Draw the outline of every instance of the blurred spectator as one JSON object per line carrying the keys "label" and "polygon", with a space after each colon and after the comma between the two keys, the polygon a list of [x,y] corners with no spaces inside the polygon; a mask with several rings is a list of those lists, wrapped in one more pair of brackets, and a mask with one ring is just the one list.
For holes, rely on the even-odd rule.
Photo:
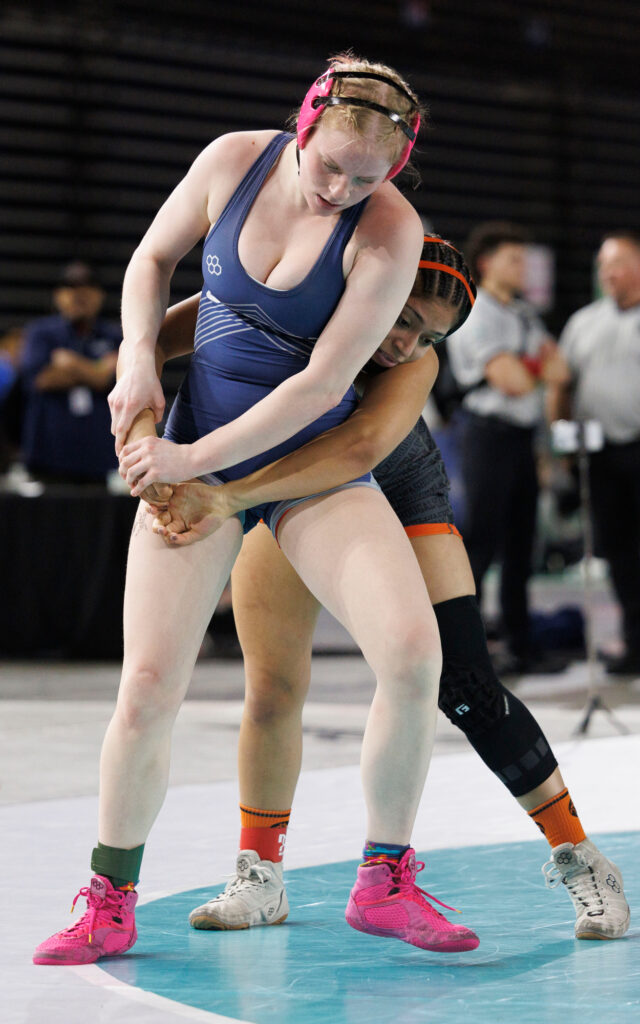
{"label": "blurred spectator", "polygon": [[20,332],[11,330],[0,339],[0,408],[3,405],[16,379],[16,355],[19,345]]}
{"label": "blurred spectator", "polygon": [[119,325],[98,318],[106,296],[90,267],[86,263],[74,262],[65,267],[58,285],[52,295],[57,315],[35,321],[26,327],[21,369],[25,398],[22,443],[23,460],[32,475],[46,482],[103,482],[108,472],[117,467],[107,397],[114,380],[118,348],[121,338]]}
{"label": "blurred spectator", "polygon": [[18,453],[19,439],[19,426],[21,414],[21,394],[18,382],[18,369],[20,361],[23,338],[23,330],[18,327],[10,327],[0,339],[0,474],[5,473]]}
{"label": "blurred spectator", "polygon": [[464,420],[461,433],[461,470],[465,488],[466,510],[463,533],[480,600],[484,576],[493,560],[501,561],[500,601],[501,627],[506,649],[498,669],[504,674],[561,670],[563,663],[532,648],[526,585],[531,574],[538,491],[534,445],[536,430],[544,418],[544,391],[539,384],[568,381],[568,370],[557,346],[532,308],[518,297],[524,285],[527,237],[521,228],[509,223],[491,222],[476,226],[465,247],[466,258],[479,285],[476,305],[465,325],[447,340],[452,371],[461,388],[466,389],[462,401]]}
{"label": "blurred spectator", "polygon": [[598,254],[598,274],[604,297],[577,311],[568,321],[559,342],[571,370],[571,384],[555,389],[551,407],[555,418],[600,421],[605,441],[603,450],[590,454],[590,480],[595,552],[608,561],[613,588],[622,609],[625,650],[622,655],[608,659],[607,671],[620,674],[640,674],[640,235],[627,230],[612,233],[605,237]]}

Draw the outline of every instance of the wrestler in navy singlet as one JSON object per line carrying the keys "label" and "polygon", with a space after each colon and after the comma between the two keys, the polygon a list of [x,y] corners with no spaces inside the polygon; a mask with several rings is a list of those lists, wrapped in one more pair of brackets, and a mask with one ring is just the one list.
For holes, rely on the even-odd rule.
{"label": "wrestler in navy singlet", "polygon": [[[246,174],[204,242],[202,264],[204,283],[201,295],[192,361],[168,420],[165,438],[181,443],[191,443],[242,414],[290,376],[300,372],[308,362],[315,343],[344,293],[343,254],[368,200],[344,210],[320,256],[304,280],[292,289],[278,290],[258,282],[245,271],[239,259],[238,240],[244,221],[267,175],[293,136],[282,132],[273,138]],[[297,448],[347,419],[358,403],[352,387],[337,406],[281,444],[261,454],[216,473],[214,480],[238,479]],[[357,482],[376,486],[369,473]],[[252,526],[256,516],[251,509],[246,518]],[[265,507],[261,507],[259,516],[265,516]]]}

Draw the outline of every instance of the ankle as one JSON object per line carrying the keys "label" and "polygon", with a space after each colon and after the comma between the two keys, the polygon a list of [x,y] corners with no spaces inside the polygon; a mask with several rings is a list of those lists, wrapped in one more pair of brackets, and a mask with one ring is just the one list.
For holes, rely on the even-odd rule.
{"label": "ankle", "polygon": [[240,850],[255,850],[261,859],[277,863],[283,861],[287,830],[290,818],[291,810],[271,810],[250,807],[240,804],[241,817]]}
{"label": "ankle", "polygon": [[552,849],[565,843],[576,845],[587,838],[568,790],[564,788],[553,797],[527,813],[531,817],[547,840]]}
{"label": "ankle", "polygon": [[138,883],[142,859],[144,851],[144,844],[132,849],[124,849],[112,847],[98,842],[97,847],[93,850],[91,860],[91,870],[96,874],[106,878],[110,881],[113,887],[125,891],[133,891]]}

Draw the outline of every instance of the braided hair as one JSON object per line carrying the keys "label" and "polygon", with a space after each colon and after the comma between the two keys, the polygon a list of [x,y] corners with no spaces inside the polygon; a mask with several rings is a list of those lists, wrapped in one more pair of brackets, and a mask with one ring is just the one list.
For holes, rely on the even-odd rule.
{"label": "braided hair", "polygon": [[419,267],[412,294],[425,299],[435,298],[458,310],[458,316],[448,335],[459,328],[466,320],[470,313],[476,298],[476,287],[462,253],[449,242],[437,235],[425,235]]}

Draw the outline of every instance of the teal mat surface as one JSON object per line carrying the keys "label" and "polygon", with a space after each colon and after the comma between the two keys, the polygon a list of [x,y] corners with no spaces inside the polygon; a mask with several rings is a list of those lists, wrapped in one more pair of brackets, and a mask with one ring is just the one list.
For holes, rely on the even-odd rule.
{"label": "teal mat surface", "polygon": [[463,910],[458,920],[476,930],[481,940],[478,950],[457,954],[434,954],[397,941],[362,935],[344,923],[344,910],[355,875],[356,860],[284,872],[292,911],[285,925],[232,932],[196,932],[187,923],[189,910],[221,890],[222,886],[179,893],[141,906],[137,914],[139,939],[132,952],[118,959],[100,961],[100,967],[118,980],[191,1007],[254,1024],[388,1024],[394,1022],[540,1024],[620,1024],[640,1020],[640,933],[632,911],[640,903],[640,832],[595,837],[600,848],[621,867],[632,912],[631,930],[624,940],[612,942],[576,941],[573,937],[574,910],[565,891],[547,891],[540,870],[549,848],[538,842],[441,850],[417,856],[428,863],[417,882],[438,898]]}

